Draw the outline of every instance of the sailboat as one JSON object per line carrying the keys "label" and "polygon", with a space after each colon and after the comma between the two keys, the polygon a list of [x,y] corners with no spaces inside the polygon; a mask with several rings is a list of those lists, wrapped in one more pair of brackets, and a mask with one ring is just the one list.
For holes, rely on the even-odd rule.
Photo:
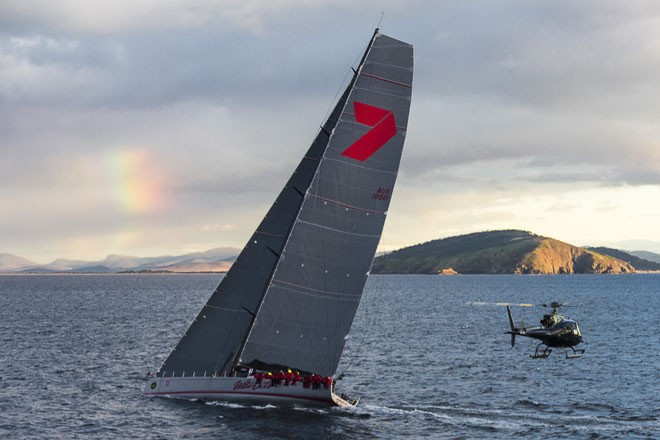
{"label": "sailboat", "polygon": [[363,292],[381,235],[396,180],[409,117],[413,74],[413,46],[385,35],[376,29],[348,85],[290,178],[232,266],[178,343],[156,372],[148,377],[143,393],[148,396],[166,396],[193,399],[285,404],[352,406],[356,401],[336,392],[334,378],[349,331]]}

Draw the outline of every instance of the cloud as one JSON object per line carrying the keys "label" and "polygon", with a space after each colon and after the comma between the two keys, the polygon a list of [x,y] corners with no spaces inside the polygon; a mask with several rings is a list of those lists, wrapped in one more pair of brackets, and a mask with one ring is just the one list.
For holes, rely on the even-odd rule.
{"label": "cloud", "polygon": [[233,224],[207,224],[202,226],[202,230],[206,232],[211,231],[224,231],[236,229],[237,226]]}
{"label": "cloud", "polygon": [[[191,243],[240,246],[266,211],[307,148],[384,9],[383,31],[415,44],[416,67],[411,118],[398,186],[383,244],[443,236],[473,228],[518,227],[531,230],[538,219],[511,211],[573,205],[567,194],[610,189],[619,197],[621,188],[643,188],[660,184],[660,101],[656,98],[660,85],[659,6],[654,2],[433,2],[271,1],[124,1],[97,3],[76,1],[59,4],[7,0],[0,5],[0,242],[38,260],[32,237],[46,237],[52,248],[90,249],[112,252],[173,253],[163,247],[163,235],[189,249]],[[116,197],[120,181],[110,171],[113,160],[139,150],[146,157],[129,176],[158,196],[159,203],[135,205],[133,212]],[[513,203],[518,198],[532,199],[545,196],[547,204]],[[628,214],[615,208],[609,216],[620,219]],[[423,223],[407,236],[409,225]],[[396,202],[401,193],[407,202]]]}
{"label": "cloud", "polygon": [[46,0],[26,2],[8,0],[2,3],[0,14],[5,22],[16,26],[46,28],[52,31],[89,33],[93,34],[114,33],[139,29],[153,30],[175,28],[189,28],[206,24],[214,20],[224,20],[242,25],[255,24],[258,20],[254,12],[254,2],[225,1],[221,3],[202,1],[186,1],[166,0],[162,1],[144,0],[133,1],[121,0],[110,2],[95,3],[84,1],[70,1],[60,4],[55,4]]}
{"label": "cloud", "polygon": [[[123,33],[214,27],[227,28],[231,30],[259,34],[269,33],[283,23],[302,27],[312,31],[311,21],[331,18],[340,14],[343,22],[351,22],[353,14],[370,15],[375,24],[379,11],[386,10],[394,16],[408,14],[418,5],[424,5],[424,1],[410,1],[405,6],[394,0],[385,1],[369,0],[357,3],[347,0],[273,0],[266,2],[255,0],[116,0],[112,2],[93,3],[83,0],[73,0],[60,4],[54,4],[46,0],[34,0],[28,3],[17,0],[7,0],[0,4],[0,23],[13,29],[46,29],[55,33],[75,33],[97,35],[109,35]],[[302,17],[306,23],[299,23]]]}

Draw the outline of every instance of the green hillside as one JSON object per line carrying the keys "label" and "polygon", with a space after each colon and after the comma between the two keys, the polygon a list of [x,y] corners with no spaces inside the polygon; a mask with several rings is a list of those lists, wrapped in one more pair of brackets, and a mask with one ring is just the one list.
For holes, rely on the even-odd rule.
{"label": "green hillside", "polygon": [[456,272],[460,274],[511,274],[515,273],[528,274],[555,273],[626,273],[635,271],[633,266],[618,259],[525,231],[515,230],[501,230],[475,233],[431,241],[395,251],[377,258],[374,263],[371,273],[431,274]]}

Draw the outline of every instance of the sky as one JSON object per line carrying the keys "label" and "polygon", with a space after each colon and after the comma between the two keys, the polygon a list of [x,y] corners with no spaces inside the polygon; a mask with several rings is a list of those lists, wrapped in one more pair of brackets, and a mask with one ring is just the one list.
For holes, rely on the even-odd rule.
{"label": "sky", "polygon": [[431,240],[484,230],[521,229],[574,244],[660,252],[660,3],[653,1],[479,1],[227,0],[114,0],[110,2],[27,0],[0,1],[0,250],[44,264],[59,258],[99,260],[110,254],[142,256],[173,255],[225,246],[243,247],[310,144],[382,16],[381,32],[415,45],[415,73],[410,123],[399,176],[379,250],[386,251]]}

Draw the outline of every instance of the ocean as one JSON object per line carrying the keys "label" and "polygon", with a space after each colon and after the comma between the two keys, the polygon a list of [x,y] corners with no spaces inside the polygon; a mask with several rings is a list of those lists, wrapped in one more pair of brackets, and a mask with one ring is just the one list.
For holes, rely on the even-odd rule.
{"label": "ocean", "polygon": [[[339,371],[346,375],[336,387],[362,399],[355,409],[257,406],[142,397],[143,375],[158,368],[223,276],[218,274],[159,275],[0,275],[0,439],[171,439],[186,438],[259,439],[408,438],[457,439],[563,438],[570,439],[660,439],[660,274],[543,276],[371,276],[353,325]],[[471,301],[542,303],[553,301],[573,302],[575,306],[561,311],[579,322],[586,352],[581,359],[567,359],[555,350],[548,359],[530,359],[536,342],[519,336],[511,349],[507,315],[504,307],[469,305]],[[514,318],[536,326],[545,309],[515,308]]]}

